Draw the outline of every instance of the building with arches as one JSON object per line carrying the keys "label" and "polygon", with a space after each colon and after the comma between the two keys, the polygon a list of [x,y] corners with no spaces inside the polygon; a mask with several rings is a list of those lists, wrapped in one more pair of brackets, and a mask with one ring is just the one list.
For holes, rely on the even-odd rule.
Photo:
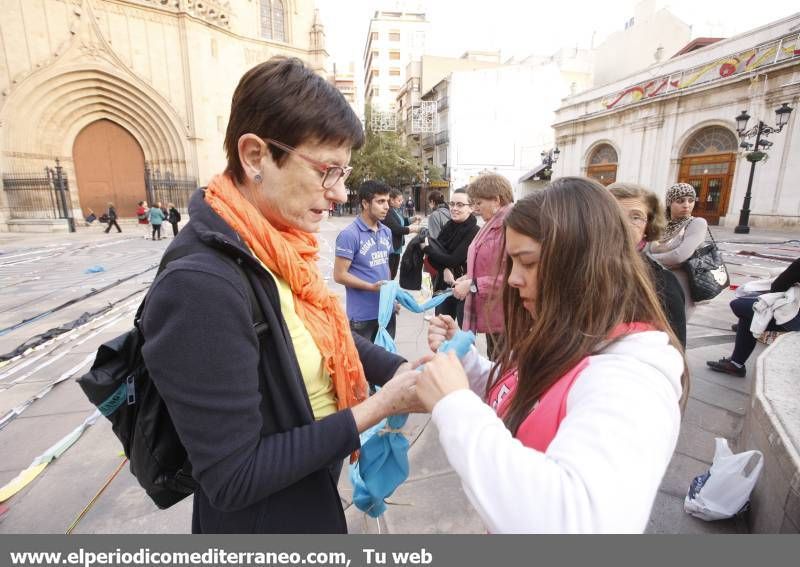
{"label": "building with arches", "polygon": [[[243,72],[275,55],[297,56],[322,73],[327,60],[324,30],[311,0],[35,0],[5,3],[0,28],[0,172],[4,181],[0,193],[0,230],[64,230],[65,221],[47,205],[46,180],[63,179],[68,213],[78,220],[91,208],[99,215],[111,201],[122,217],[134,216],[137,201],[183,195],[224,168],[225,158],[222,147],[232,93]],[[41,192],[40,201],[30,199]]]}
{"label": "building with arches", "polygon": [[[712,223],[735,227],[747,188],[750,167],[736,129],[736,116],[745,108],[752,117],[749,127],[758,119],[775,126],[775,110],[785,102],[797,110],[800,102],[800,13],[765,26],[679,55],[620,80],[564,98],[553,125],[560,158],[554,169],[555,176],[576,175],[590,176],[606,185],[616,180],[639,183],[662,195],[671,184],[680,181],[692,184],[699,193],[695,213]],[[793,112],[782,132],[769,137],[768,159],[757,163],[752,188],[750,224],[756,227],[800,226],[800,112]]]}

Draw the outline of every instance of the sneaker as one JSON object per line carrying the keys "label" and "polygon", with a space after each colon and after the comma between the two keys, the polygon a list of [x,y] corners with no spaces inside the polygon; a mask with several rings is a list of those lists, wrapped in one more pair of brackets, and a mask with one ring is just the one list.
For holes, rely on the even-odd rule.
{"label": "sneaker", "polygon": [[707,361],[706,365],[713,370],[719,372],[727,373],[739,377],[745,377],[746,373],[746,369],[744,365],[740,367],[736,366],[729,358],[723,358],[718,361]]}

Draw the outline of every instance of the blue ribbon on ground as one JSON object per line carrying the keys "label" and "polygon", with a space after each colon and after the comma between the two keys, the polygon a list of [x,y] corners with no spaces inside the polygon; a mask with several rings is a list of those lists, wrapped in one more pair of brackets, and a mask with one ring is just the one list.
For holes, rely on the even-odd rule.
{"label": "blue ribbon on ground", "polygon": [[[385,501],[408,476],[409,470],[408,454],[409,442],[400,430],[406,423],[407,413],[389,417],[361,434],[361,447],[359,460],[350,466],[350,479],[353,486],[353,502],[357,508],[376,519],[388,509]],[[393,312],[395,300],[408,309],[416,313],[421,313],[442,303],[452,292],[437,296],[423,304],[418,304],[410,294],[404,290],[400,289],[397,282],[393,281],[383,285],[381,289],[379,312],[379,331],[374,343],[392,352],[396,352],[396,347],[386,328]],[[475,341],[475,335],[471,332],[459,331],[450,341],[446,341],[439,347],[439,352],[455,351],[459,357],[463,357]]]}

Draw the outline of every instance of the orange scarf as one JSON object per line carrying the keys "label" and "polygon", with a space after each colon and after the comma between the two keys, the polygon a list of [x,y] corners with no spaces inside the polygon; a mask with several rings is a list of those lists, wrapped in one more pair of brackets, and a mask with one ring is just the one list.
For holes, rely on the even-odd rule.
{"label": "orange scarf", "polygon": [[296,229],[278,230],[242,195],[228,175],[216,175],[208,185],[205,194],[205,201],[246,243],[260,261],[273,273],[287,282],[293,293],[296,313],[309,331],[323,358],[325,367],[332,379],[339,409],[351,407],[367,398],[367,385],[363,369],[349,326],[348,320],[337,297],[328,289],[316,263],[318,258],[318,245],[315,235]]}

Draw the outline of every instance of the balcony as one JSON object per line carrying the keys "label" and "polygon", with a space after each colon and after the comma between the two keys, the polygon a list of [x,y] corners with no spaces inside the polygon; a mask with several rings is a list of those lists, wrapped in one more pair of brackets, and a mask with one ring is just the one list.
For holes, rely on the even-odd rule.
{"label": "balcony", "polygon": [[435,139],[433,135],[431,134],[426,134],[422,139],[422,147],[425,149],[431,149],[434,147],[435,143]]}
{"label": "balcony", "polygon": [[437,100],[437,111],[440,112],[448,108],[449,104],[449,100],[448,96],[443,96],[443,97]]}
{"label": "balcony", "polygon": [[441,145],[448,143],[449,139],[449,134],[447,130],[444,130],[437,133],[435,137],[435,142],[436,146]]}

